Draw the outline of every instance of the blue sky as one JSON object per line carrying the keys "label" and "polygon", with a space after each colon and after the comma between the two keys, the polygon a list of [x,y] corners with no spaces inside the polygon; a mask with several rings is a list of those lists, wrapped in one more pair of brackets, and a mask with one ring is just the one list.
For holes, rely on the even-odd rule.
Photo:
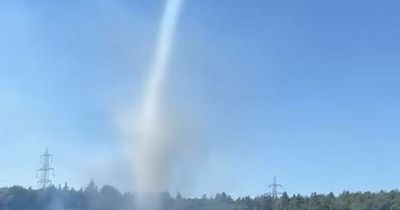
{"label": "blue sky", "polygon": [[[400,88],[400,25],[399,2],[394,0],[373,1],[261,0],[186,0],[178,26],[168,78],[168,105],[185,112],[198,127],[198,140],[202,146],[202,160],[191,182],[181,189],[185,195],[199,195],[225,191],[236,196],[261,194],[269,190],[267,185],[275,174],[288,193],[330,192],[390,189],[399,188],[400,171],[397,166],[400,131],[400,99],[398,95]],[[163,7],[163,1],[132,0],[44,1],[7,1],[0,2],[0,180],[8,180],[0,184],[11,185],[35,186],[35,169],[39,167],[39,156],[47,146],[54,155],[55,183],[67,181],[75,187],[84,186],[92,178],[100,184],[112,184],[124,190],[129,190],[124,158],[121,154],[121,135],[117,124],[118,116],[138,101],[155,45],[159,20]]]}

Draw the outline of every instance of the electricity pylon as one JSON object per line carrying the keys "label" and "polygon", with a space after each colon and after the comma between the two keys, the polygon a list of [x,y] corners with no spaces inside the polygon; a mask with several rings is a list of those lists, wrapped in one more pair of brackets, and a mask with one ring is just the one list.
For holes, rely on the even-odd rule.
{"label": "electricity pylon", "polygon": [[37,181],[37,186],[42,189],[49,187],[52,183],[50,179],[50,172],[52,172],[53,177],[54,175],[54,168],[51,167],[50,164],[52,162],[52,158],[53,158],[52,154],[49,154],[48,150],[46,147],[45,153],[42,155],[40,157],[41,168],[37,169],[37,171],[36,175],[39,179],[38,183]]}
{"label": "electricity pylon", "polygon": [[272,190],[270,194],[272,197],[277,198],[278,196],[278,195],[282,194],[282,193],[278,191],[278,187],[283,187],[283,185],[282,185],[278,183],[277,184],[276,176],[274,176],[273,181],[273,183],[269,185],[268,185],[271,189],[272,187]]}

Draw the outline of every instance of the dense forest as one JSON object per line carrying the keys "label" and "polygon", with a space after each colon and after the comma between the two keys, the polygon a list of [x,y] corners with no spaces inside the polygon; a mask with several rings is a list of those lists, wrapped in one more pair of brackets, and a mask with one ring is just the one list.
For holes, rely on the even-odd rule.
{"label": "dense forest", "polygon": [[[160,194],[161,206],[161,210],[326,210],[330,209],[339,210],[371,210],[375,209],[386,210],[400,210],[400,191],[395,190],[388,192],[344,192],[338,195],[332,193],[326,194],[318,194],[314,193],[308,196],[298,195],[289,196],[286,192],[277,198],[265,195],[254,197],[241,197],[234,199],[225,193],[219,193],[212,197],[204,196],[200,198],[184,198],[179,194],[172,196],[166,192]],[[68,187],[67,185],[37,190],[16,186],[4,188],[0,188],[0,210],[129,210],[135,210],[134,195],[129,193],[121,193],[112,186],[103,186],[99,190],[92,181],[87,187],[77,190]]]}

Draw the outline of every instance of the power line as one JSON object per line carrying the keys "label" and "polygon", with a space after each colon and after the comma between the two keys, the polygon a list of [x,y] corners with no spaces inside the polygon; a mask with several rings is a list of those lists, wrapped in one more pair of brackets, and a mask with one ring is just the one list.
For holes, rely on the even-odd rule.
{"label": "power line", "polygon": [[52,163],[53,155],[49,153],[47,148],[46,147],[45,153],[42,155],[40,157],[41,168],[37,169],[36,174],[36,175],[39,179],[38,183],[37,181],[37,186],[42,189],[46,188],[52,185],[52,183],[50,179],[50,172],[52,172],[54,177],[54,167],[53,169],[50,165],[51,161]]}

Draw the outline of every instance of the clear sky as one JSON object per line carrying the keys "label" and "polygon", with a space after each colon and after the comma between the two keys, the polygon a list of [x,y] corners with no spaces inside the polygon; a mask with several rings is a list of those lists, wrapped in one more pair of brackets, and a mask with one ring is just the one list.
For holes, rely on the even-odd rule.
{"label": "clear sky", "polygon": [[[186,0],[178,26],[168,78],[168,101],[170,105],[190,116],[198,131],[196,138],[201,148],[201,161],[197,162],[191,180],[180,189],[187,195],[211,194],[223,191],[236,196],[261,194],[269,190],[267,186],[275,174],[288,193],[330,192],[390,189],[399,188],[400,108],[400,2],[395,0],[368,1],[364,0],[341,0],[331,1],[309,0]],[[92,178],[99,184],[112,184],[123,190],[129,190],[122,145],[118,117],[138,100],[153,52],[164,1],[152,0],[98,0],[40,1],[4,0],[0,3],[0,178],[0,185],[36,186],[35,171],[39,166],[39,156],[47,146],[54,155],[55,184],[67,181],[74,187],[84,186]]]}

